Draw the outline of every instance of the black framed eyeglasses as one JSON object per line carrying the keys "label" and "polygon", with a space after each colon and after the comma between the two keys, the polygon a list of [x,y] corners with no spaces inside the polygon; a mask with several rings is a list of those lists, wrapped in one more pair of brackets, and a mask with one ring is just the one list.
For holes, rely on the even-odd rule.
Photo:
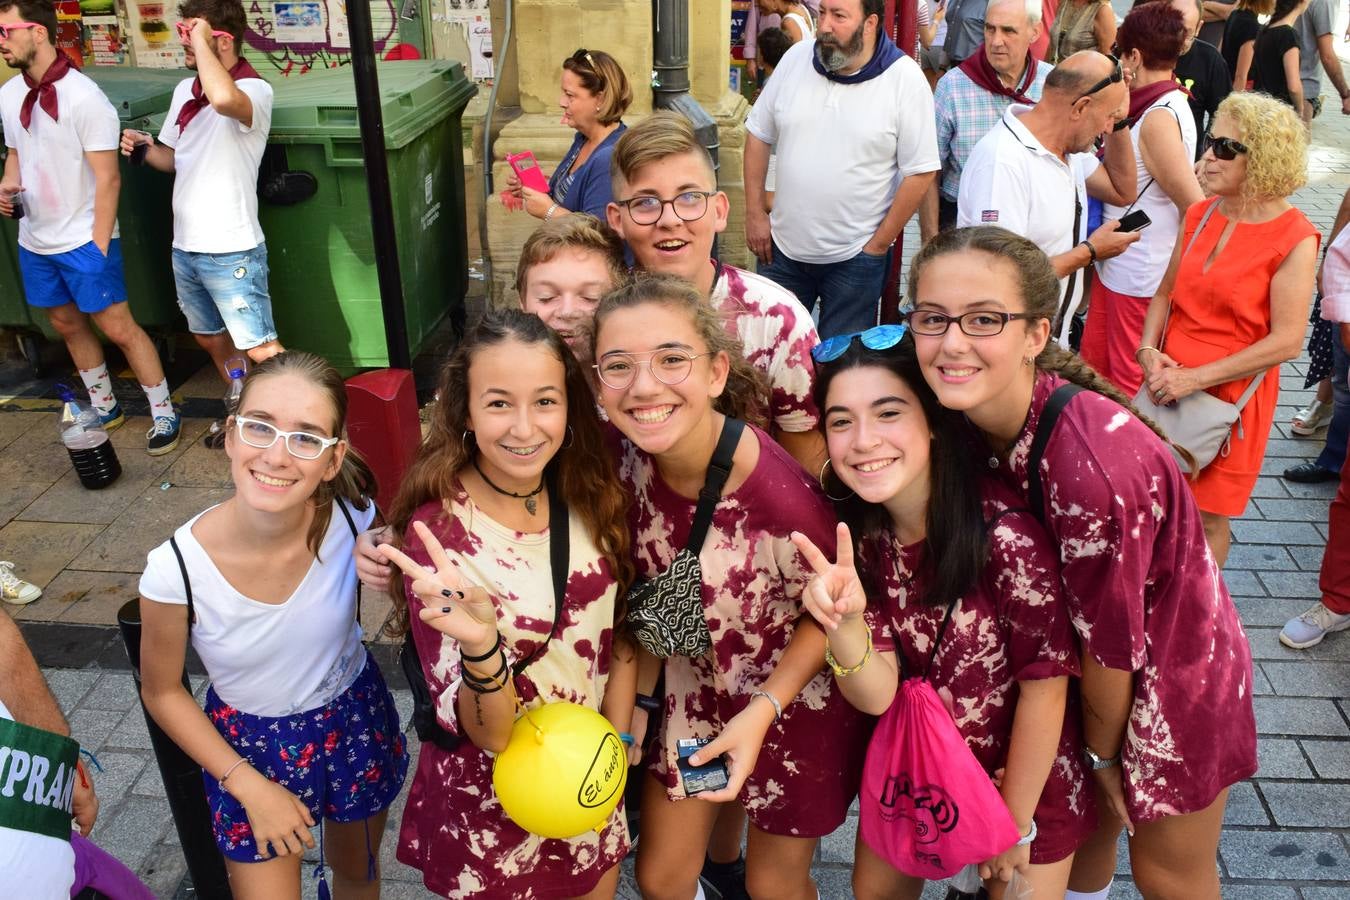
{"label": "black framed eyeglasses", "polygon": [[1234,139],[1226,137],[1215,137],[1207,133],[1204,137],[1202,154],[1207,151],[1212,152],[1216,159],[1224,161],[1232,161],[1240,154],[1247,155],[1250,149],[1244,144]]}
{"label": "black framed eyeglasses", "polygon": [[624,390],[632,385],[645,357],[646,366],[656,380],[666,385],[676,385],[685,381],[692,371],[694,361],[702,357],[714,355],[715,351],[695,354],[676,348],[663,348],[647,353],[636,353],[614,352],[606,354],[593,366],[601,382],[613,390]]}
{"label": "black framed eyeglasses", "polygon": [[646,195],[615,201],[616,205],[625,207],[635,224],[650,225],[659,221],[666,205],[670,205],[676,216],[683,221],[690,222],[700,220],[707,213],[708,199],[716,193],[707,191],[685,191],[671,199],[664,199],[650,195]]}
{"label": "black framed eyeglasses", "polygon": [[1074,103],[1083,98],[1091,96],[1112,84],[1123,81],[1123,69],[1119,57],[1113,53],[1108,55],[1114,66],[1112,73],[1099,81],[1075,98]]}
{"label": "black framed eyeglasses", "polygon": [[899,343],[908,329],[904,324],[883,324],[863,331],[847,334],[831,336],[812,348],[812,359],[818,363],[827,363],[839,358],[847,351],[854,339],[858,339],[865,348],[878,351],[890,349]]}
{"label": "black framed eyeglasses", "polygon": [[1045,317],[1030,313],[1011,313],[989,310],[977,310],[954,316],[928,309],[915,309],[904,312],[904,317],[916,335],[939,336],[946,334],[951,323],[956,322],[964,334],[973,337],[998,336],[1005,328],[1007,323],[1014,320],[1033,320]]}
{"label": "black framed eyeglasses", "polygon": [[291,455],[300,459],[310,460],[317,459],[324,451],[340,442],[340,438],[323,436],[301,431],[286,432],[279,429],[271,423],[242,416],[234,416],[239,438],[247,445],[261,449],[271,448],[278,439],[284,439],[286,448]]}

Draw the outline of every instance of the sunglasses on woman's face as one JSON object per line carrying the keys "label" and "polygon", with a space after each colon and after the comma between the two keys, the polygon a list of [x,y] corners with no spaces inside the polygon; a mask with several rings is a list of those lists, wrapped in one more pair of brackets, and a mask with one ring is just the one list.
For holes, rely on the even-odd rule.
{"label": "sunglasses on woman's face", "polygon": [[1206,133],[1204,140],[1204,151],[1212,152],[1216,159],[1224,161],[1233,161],[1239,153],[1244,155],[1249,152],[1248,147],[1242,143],[1234,139],[1226,137],[1215,137]]}

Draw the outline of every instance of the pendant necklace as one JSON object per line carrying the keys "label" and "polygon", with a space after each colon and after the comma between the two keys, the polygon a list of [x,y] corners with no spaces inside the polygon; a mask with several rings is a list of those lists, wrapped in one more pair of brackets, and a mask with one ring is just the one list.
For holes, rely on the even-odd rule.
{"label": "pendant necklace", "polygon": [[544,487],[544,480],[541,475],[539,486],[527,493],[517,493],[503,489],[495,484],[488,478],[479,465],[476,456],[471,463],[486,484],[497,493],[517,499],[523,500],[527,511],[531,515],[535,515],[537,511],[537,497],[542,491]]}
{"label": "pendant necklace", "polygon": [[995,470],[999,468],[1002,462],[1002,459],[1008,456],[1020,440],[1026,427],[1026,422],[1030,414],[1029,408],[1027,415],[1017,433],[1006,445],[1001,452],[991,452],[987,462],[990,469]]}

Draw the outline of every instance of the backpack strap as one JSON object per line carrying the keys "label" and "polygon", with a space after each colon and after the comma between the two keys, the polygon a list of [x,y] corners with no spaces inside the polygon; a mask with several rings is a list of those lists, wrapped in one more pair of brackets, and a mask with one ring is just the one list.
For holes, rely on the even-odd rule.
{"label": "backpack strap", "polygon": [[185,561],[175,537],[171,536],[170,544],[179,566],[185,592],[188,616],[189,633],[192,625],[196,621],[191,584]]}
{"label": "backpack strap", "polygon": [[554,619],[549,635],[527,656],[512,666],[514,674],[518,676],[532,663],[542,656],[548,645],[559,629],[565,604],[566,585],[570,577],[570,522],[568,508],[557,486],[557,479],[549,477],[549,490],[550,517],[549,524],[550,548],[550,567],[554,592]]}
{"label": "backpack strap", "polygon": [[1057,420],[1073,396],[1084,390],[1081,386],[1067,382],[1054,391],[1043,409],[1028,456],[1027,466],[1028,476],[1028,500],[1030,511],[1044,526],[1045,522],[1043,492],[1039,467],[1047,444],[1053,432]]}
{"label": "backpack strap", "polygon": [[[358,531],[353,517],[340,497],[334,496],[334,503],[341,512],[348,525],[354,541],[358,538]],[[361,621],[362,599],[362,584],[358,576],[356,592],[356,621],[359,627]]]}
{"label": "backpack strap", "polygon": [[731,473],[735,451],[745,426],[744,421],[727,416],[705,476],[705,482],[700,494],[686,547],[693,555],[698,556],[704,542],[723,489]]}

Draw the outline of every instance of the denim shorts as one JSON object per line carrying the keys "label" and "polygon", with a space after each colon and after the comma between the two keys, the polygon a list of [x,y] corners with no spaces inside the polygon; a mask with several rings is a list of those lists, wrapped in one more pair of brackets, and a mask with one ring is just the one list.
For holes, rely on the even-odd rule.
{"label": "denim shorts", "polygon": [[19,246],[19,262],[27,302],[34,307],[53,308],[74,302],[81,312],[88,314],[99,313],[116,303],[127,300],[119,239],[111,239],[106,257],[92,240],[76,249],[56,254],[38,254]]}
{"label": "denim shorts", "polygon": [[189,252],[173,248],[172,262],[179,303],[193,334],[214,335],[228,331],[236,349],[245,350],[277,339],[268,289],[267,251],[265,242],[250,250],[219,254]]}
{"label": "denim shorts", "polygon": [[[221,736],[260,773],[297,796],[307,807],[316,823],[362,821],[389,807],[397,797],[407,775],[408,753],[395,705],[374,659],[369,656],[362,672],[347,690],[324,706],[284,717],[267,717],[247,714],[224,703],[211,688],[206,695],[205,711]],[[261,862],[245,809],[209,773],[203,773],[216,843],[226,858],[242,862]]]}

